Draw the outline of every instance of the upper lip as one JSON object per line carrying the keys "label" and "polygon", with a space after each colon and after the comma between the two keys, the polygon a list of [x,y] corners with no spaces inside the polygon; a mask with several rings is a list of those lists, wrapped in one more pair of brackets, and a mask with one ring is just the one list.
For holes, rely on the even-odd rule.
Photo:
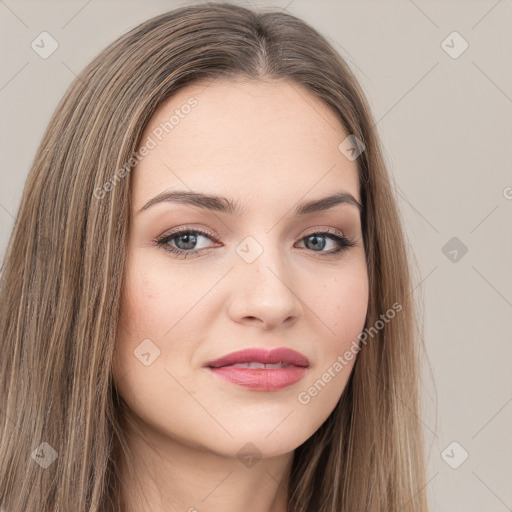
{"label": "upper lip", "polygon": [[281,363],[304,367],[309,367],[309,361],[307,357],[297,351],[283,347],[270,350],[262,348],[251,348],[245,349],[228,354],[218,359],[207,362],[204,367],[220,367],[243,363],[257,362],[265,364],[276,364]]}

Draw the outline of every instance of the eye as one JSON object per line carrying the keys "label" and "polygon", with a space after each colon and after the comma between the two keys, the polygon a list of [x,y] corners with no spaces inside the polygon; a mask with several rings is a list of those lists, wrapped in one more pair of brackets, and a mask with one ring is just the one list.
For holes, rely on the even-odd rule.
{"label": "eye", "polygon": [[[200,238],[215,239],[213,234],[209,232],[193,229],[183,228],[156,240],[157,245],[166,251],[184,258],[198,253],[205,247],[195,248]],[[172,242],[178,247],[169,244]]]}
{"label": "eye", "polygon": [[[218,243],[215,237],[211,232],[187,228],[185,227],[155,240],[156,244],[167,252],[174,254],[181,258],[185,258],[196,255],[209,247],[196,247],[201,238],[213,240]],[[319,253],[324,256],[340,253],[344,252],[347,248],[356,245],[350,239],[331,230],[313,232],[300,239],[300,242],[313,252]],[[326,240],[333,242],[337,247],[328,251],[323,251],[327,244]]]}
{"label": "eye", "polygon": [[[347,248],[356,245],[353,241],[341,234],[337,234],[330,230],[324,230],[326,231],[314,232],[309,234],[302,238],[300,242],[304,242],[305,246],[315,252],[319,253],[324,256],[331,254],[343,253]],[[326,245],[326,239],[334,242],[337,248],[329,251],[323,251]]]}

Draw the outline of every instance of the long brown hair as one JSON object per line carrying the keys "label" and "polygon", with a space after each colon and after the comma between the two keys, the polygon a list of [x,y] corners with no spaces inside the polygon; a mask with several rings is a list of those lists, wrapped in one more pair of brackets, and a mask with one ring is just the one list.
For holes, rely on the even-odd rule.
{"label": "long brown hair", "polygon": [[345,130],[364,143],[365,149],[357,160],[362,204],[362,226],[370,283],[370,295],[366,326],[375,326],[381,315],[398,304],[401,312],[372,334],[361,350],[339,403],[320,429],[295,450],[291,477],[288,510],[295,512],[427,511],[422,431],[419,420],[418,377],[419,332],[412,294],[404,232],[370,110],[363,92],[345,61],[318,32],[301,20],[285,12],[256,11],[226,3],[185,6],[149,19],[113,42],[82,71],[61,100],[43,137],[30,170],[1,271],[0,308],[1,350],[0,373],[0,500],[9,512],[73,511],[120,512],[119,460],[129,454],[123,434],[122,399],[117,395],[111,371],[117,327],[131,205],[131,173],[144,128],[159,105],[177,90],[196,81],[220,78],[284,79],[306,87],[334,110]]}

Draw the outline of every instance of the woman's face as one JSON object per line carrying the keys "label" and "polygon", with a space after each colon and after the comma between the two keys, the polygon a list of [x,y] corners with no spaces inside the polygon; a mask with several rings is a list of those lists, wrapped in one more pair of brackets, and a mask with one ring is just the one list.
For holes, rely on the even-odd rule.
{"label": "woman's face", "polygon": [[[162,441],[234,457],[244,448],[263,458],[290,452],[308,439],[325,421],[340,398],[354,364],[358,334],[363,330],[368,302],[368,281],[359,208],[349,201],[333,201],[303,209],[305,204],[343,193],[361,203],[356,163],[337,147],[348,136],[331,110],[303,87],[283,81],[265,83],[258,81],[236,82],[218,81],[185,87],[159,107],[146,129],[138,152],[143,158],[133,171],[132,216],[120,322],[115,352],[114,377],[119,393],[134,413],[141,429]],[[248,367],[248,360],[223,361],[224,367],[213,370],[206,364],[243,349],[261,349],[245,357],[258,364]],[[290,349],[304,356],[301,362],[283,351],[267,361],[264,352],[279,348]],[[147,203],[164,192],[190,194],[174,199]],[[265,361],[279,365],[273,368],[264,366]],[[191,195],[217,196],[215,200]],[[340,237],[346,237],[352,245],[346,245]]]}

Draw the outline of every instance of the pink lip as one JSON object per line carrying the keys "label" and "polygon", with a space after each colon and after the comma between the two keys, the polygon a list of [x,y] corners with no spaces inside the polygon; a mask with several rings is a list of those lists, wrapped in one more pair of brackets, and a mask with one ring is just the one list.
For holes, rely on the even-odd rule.
{"label": "pink lip", "polygon": [[[221,378],[242,386],[255,390],[271,391],[281,389],[294,384],[303,378],[309,366],[309,360],[303,355],[293,350],[285,348],[280,348],[269,351],[258,348],[254,348],[234,352],[204,365],[207,369]],[[282,363],[289,366],[276,369],[267,369],[232,367],[231,365],[251,362],[270,364]]]}

